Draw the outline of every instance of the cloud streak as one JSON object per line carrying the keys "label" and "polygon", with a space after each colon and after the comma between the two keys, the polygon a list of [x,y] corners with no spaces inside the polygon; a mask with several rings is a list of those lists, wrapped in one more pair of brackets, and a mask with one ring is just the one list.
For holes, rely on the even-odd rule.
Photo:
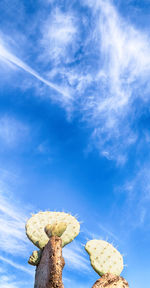
{"label": "cloud streak", "polygon": [[116,188],[116,191],[119,198],[124,194],[125,196],[125,200],[122,207],[121,211],[122,215],[122,219],[126,219],[124,220],[128,222],[128,228],[130,222],[130,227],[131,229],[135,229],[138,227],[149,227],[149,223],[150,219],[149,215],[150,195],[150,170],[149,163],[147,163],[142,165],[142,167],[138,167],[137,171],[129,178],[125,182],[121,187]]}
{"label": "cloud streak", "polygon": [[18,270],[20,270],[26,273],[28,273],[28,274],[33,276],[34,272],[33,274],[33,271],[30,271],[32,270],[25,267],[22,265],[18,264],[11,260],[7,258],[0,255],[0,261],[2,261],[10,265]]}
{"label": "cloud streak", "polygon": [[[148,94],[150,70],[150,38],[142,31],[137,30],[131,23],[129,23],[121,17],[113,4],[109,1],[100,0],[93,3],[92,1],[87,1],[86,3],[92,10],[96,20],[95,31],[93,31],[94,39],[92,37],[91,40],[99,52],[99,66],[95,73],[96,73],[94,82],[96,88],[85,97],[87,98],[82,97],[82,100],[84,112],[84,118],[90,123],[94,130],[93,131],[92,140],[94,144],[99,149],[101,154],[110,160],[115,159],[118,163],[123,164],[126,162],[128,148],[135,144],[138,138],[138,133],[132,129],[132,126],[136,121],[134,114],[137,99],[141,100],[143,104],[150,100]],[[94,78],[92,74],[90,78]],[[139,114],[143,113],[141,110]]]}
{"label": "cloud streak", "polygon": [[[136,126],[141,115],[143,107],[150,101],[148,92],[149,88],[150,64],[150,40],[148,36],[145,32],[139,30],[121,16],[112,2],[100,0],[95,2],[90,0],[86,1],[82,1],[82,5],[88,6],[90,10],[90,18],[82,15],[79,20],[77,14],[70,10],[65,12],[59,7],[54,6],[53,11],[42,24],[40,30],[42,35],[42,39],[39,43],[41,53],[38,58],[39,62],[42,61],[43,67],[50,63],[51,70],[45,69],[44,75],[47,75],[47,80],[24,62],[14,55],[1,39],[0,44],[0,58],[7,63],[17,66],[60,94],[59,103],[68,110],[72,104],[72,110],[80,112],[80,116],[83,121],[89,125],[92,131],[89,147],[89,151],[94,148],[98,149],[101,155],[105,157],[109,160],[114,160],[119,164],[125,164],[128,158],[128,151],[137,143],[139,136],[139,131],[131,127]],[[136,101],[141,101],[142,105],[137,108]],[[83,33],[84,29],[89,29],[86,37]],[[60,86],[52,83],[59,80]],[[138,109],[138,115],[134,116]]]}
{"label": "cloud streak", "polygon": [[12,254],[13,255],[18,255],[22,256],[27,255],[27,254],[29,247],[26,236],[25,235],[25,227],[24,229],[25,222],[27,218],[27,215],[21,212],[21,209],[15,205],[13,200],[9,195],[8,197],[8,192],[2,180],[2,182],[0,182],[0,216],[0,235],[1,247],[1,251]]}
{"label": "cloud streak", "polygon": [[[86,122],[91,127],[93,132],[91,136],[91,148],[95,147],[99,150],[101,155],[105,157],[109,160],[114,160],[119,164],[125,164],[128,158],[128,150],[137,142],[139,135],[137,131],[131,127],[139,120],[135,117],[136,101],[141,100],[143,106],[150,100],[148,95],[150,70],[150,40],[148,36],[145,32],[139,30],[120,15],[115,6],[111,1],[94,1],[89,0],[87,1],[82,1],[82,5],[88,6],[91,12],[89,19],[84,16],[78,19],[76,14],[70,12],[64,13],[59,9],[54,10],[54,15],[51,20],[48,19],[43,25],[43,36],[42,45],[44,46],[45,60],[42,54],[43,61],[53,61],[51,70],[47,72],[47,76],[61,79],[61,82],[68,83],[68,87],[72,87],[72,103],[74,110],[79,110],[82,120]],[[84,38],[82,33],[85,29],[89,29],[87,34]],[[141,108],[139,115],[143,112]],[[80,22],[80,26],[76,24]],[[51,50],[55,52],[50,53]]]}
{"label": "cloud streak", "polygon": [[77,242],[76,240],[74,245],[74,243],[72,243],[72,247],[64,247],[63,252],[64,257],[69,269],[74,269],[78,271],[81,271],[81,269],[86,273],[88,273],[90,265],[88,264],[90,264],[87,258],[85,257],[83,248],[81,248]]}
{"label": "cloud streak", "polygon": [[10,274],[11,273],[7,274],[4,274],[4,273],[0,275],[0,287],[3,288],[26,288],[30,286],[28,285],[34,285],[31,283],[29,284],[29,280],[28,282],[26,281],[20,280],[22,281],[17,281],[16,277],[15,276]]}
{"label": "cloud streak", "polygon": [[68,91],[67,90],[65,91],[66,88],[65,87],[61,88],[55,84],[47,80],[41,76],[33,69],[17,57],[10,52],[9,51],[9,50],[5,48],[4,43],[3,45],[1,38],[0,41],[0,58],[1,60],[6,62],[7,63],[13,64],[20,68],[26,72],[30,74],[43,83],[49,87],[53,89],[62,95],[66,98],[69,99],[70,97],[70,95]]}

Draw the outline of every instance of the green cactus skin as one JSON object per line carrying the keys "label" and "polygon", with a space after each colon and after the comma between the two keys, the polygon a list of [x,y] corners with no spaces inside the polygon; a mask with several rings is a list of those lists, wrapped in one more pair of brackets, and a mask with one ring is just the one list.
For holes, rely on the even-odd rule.
{"label": "green cactus skin", "polygon": [[26,234],[29,239],[33,242],[33,244],[37,246],[38,248],[43,249],[47,243],[48,243],[49,239],[45,232],[45,227],[49,224],[53,224],[57,223],[57,224],[61,222],[66,223],[67,226],[65,231],[64,232],[61,237],[62,241],[62,247],[63,247],[72,241],[79,233],[80,229],[80,225],[76,218],[71,215],[64,212],[55,212],[47,211],[45,212],[40,212],[32,216],[27,222],[25,228],[26,226]]}
{"label": "green cactus skin", "polygon": [[39,264],[42,254],[42,250],[37,250],[39,251],[33,251],[33,252],[28,261],[29,264],[35,266],[37,266]]}
{"label": "green cactus skin", "polygon": [[105,241],[101,240],[91,240],[87,242],[85,246],[85,250],[87,251],[90,256],[90,258],[91,264],[95,271],[101,276],[105,274],[106,273],[111,273],[119,276],[123,269],[123,258],[119,252],[109,243]]}
{"label": "green cactus skin", "polygon": [[56,236],[61,237],[62,235],[65,231],[67,227],[67,224],[64,222],[58,222],[60,223],[55,222],[54,224],[47,224],[45,228],[45,232],[49,238],[52,236]]}

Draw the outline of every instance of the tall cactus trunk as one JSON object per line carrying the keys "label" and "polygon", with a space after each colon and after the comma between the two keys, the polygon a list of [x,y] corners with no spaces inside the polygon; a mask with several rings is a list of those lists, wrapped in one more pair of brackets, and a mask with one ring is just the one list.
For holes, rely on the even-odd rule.
{"label": "tall cactus trunk", "polygon": [[52,236],[49,240],[42,253],[42,256],[39,265],[37,266],[35,278],[35,283],[34,288],[64,288],[64,286],[62,280],[62,271],[65,264],[64,259],[62,256],[62,241],[60,237],[56,236]]}
{"label": "tall cactus trunk", "polygon": [[129,288],[129,286],[126,280],[122,277],[111,274],[109,273],[105,273],[107,274],[104,274],[101,278],[96,281],[92,288]]}

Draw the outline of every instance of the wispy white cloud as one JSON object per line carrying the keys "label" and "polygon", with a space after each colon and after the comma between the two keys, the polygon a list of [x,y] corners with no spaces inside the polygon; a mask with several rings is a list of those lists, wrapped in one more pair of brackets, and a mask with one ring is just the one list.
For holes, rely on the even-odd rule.
{"label": "wispy white cloud", "polygon": [[[43,37],[41,41],[41,44],[44,49],[44,54],[40,56],[42,57],[46,57],[47,61],[51,60],[55,61],[55,65],[60,63],[58,62],[63,61],[66,63],[68,62],[71,56],[75,49],[76,43],[77,33],[78,29],[77,28],[76,19],[73,15],[72,12],[65,12],[67,13],[62,12],[59,8],[54,9],[56,10],[53,9],[50,15],[43,25],[42,28],[42,33]],[[54,66],[54,61],[53,64]]]}
{"label": "wispy white cloud", "polygon": [[18,182],[18,178],[16,174],[11,171],[11,172],[1,169],[0,170],[0,238],[1,244],[0,248],[2,257],[4,252],[6,257],[6,255],[16,256],[20,254],[20,257],[26,257],[27,259],[31,247],[30,243],[27,238],[25,232],[25,223],[28,218],[30,214],[31,208],[29,205],[25,207],[23,203],[19,202],[12,192],[12,188],[16,187],[16,183]]}
{"label": "wispy white cloud", "polygon": [[[13,195],[10,190],[10,186],[14,186],[18,180],[17,176],[12,172],[0,169],[0,243],[1,241],[0,250],[0,260],[1,264],[0,275],[0,287],[7,288],[15,288],[28,287],[33,281],[33,275],[34,273],[32,268],[28,266],[27,262],[28,256],[31,250],[30,243],[27,238],[25,234],[25,223],[28,216],[30,210],[21,203],[17,199],[15,200]],[[19,272],[16,275],[20,273],[30,275],[28,281],[24,281],[23,277],[21,281],[17,280],[20,278],[12,274],[12,268]],[[19,256],[19,259],[16,257]]]}
{"label": "wispy white cloud", "polygon": [[121,241],[119,239],[115,234],[105,227],[103,226],[105,225],[101,225],[99,222],[98,226],[100,229],[101,230],[105,233],[106,237],[114,240],[114,239],[118,241]]}
{"label": "wispy white cloud", "polygon": [[1,143],[3,143],[7,145],[7,146],[11,146],[11,147],[16,145],[17,144],[27,136],[28,136],[29,130],[28,126],[13,118],[9,116],[5,115],[0,118],[0,137]]}
{"label": "wispy white cloud", "polygon": [[[53,16],[44,23],[42,30],[43,37],[42,44],[45,50],[46,61],[54,60],[52,68],[47,74],[50,79],[60,78],[62,82],[67,83],[69,87],[73,87],[71,91],[74,109],[79,109],[83,120],[88,122],[93,130],[91,138],[91,144],[99,150],[101,154],[109,160],[115,159],[119,164],[124,164],[127,160],[127,150],[136,143],[139,135],[137,131],[132,129],[132,125],[136,120],[134,115],[135,103],[137,99],[141,100],[143,104],[149,102],[148,86],[149,88],[150,62],[150,40],[146,32],[141,31],[135,27],[120,15],[112,1],[90,1],[82,1],[82,4],[90,7],[94,21],[94,25],[91,25],[86,37],[81,39],[82,35],[81,30],[85,28],[85,24],[89,29],[88,22],[85,16],[79,20],[76,15],[70,12],[62,13],[60,9],[53,10]],[[78,49],[78,40],[83,51],[76,56]],[[73,63],[70,67],[63,65],[69,61],[69,56]],[[94,63],[89,61],[95,57]],[[76,24],[80,20],[80,26]],[[70,45],[73,49],[70,51]]]}
{"label": "wispy white cloud", "polygon": [[63,98],[67,100],[69,97],[70,99],[70,95],[67,89],[68,88],[62,87],[62,88],[57,85],[52,83],[41,76],[33,69],[17,57],[6,48],[4,43],[3,39],[0,39],[0,60],[5,62],[10,65],[11,64],[12,66],[12,64],[22,69],[33,76],[37,79],[42,82],[49,87],[53,89],[65,97]]}
{"label": "wispy white cloud", "polygon": [[149,215],[150,199],[150,168],[149,163],[144,163],[141,167],[137,166],[137,171],[130,177],[125,182],[122,186],[116,188],[116,192],[119,198],[123,196],[124,194],[125,199],[123,204],[122,205],[121,214],[122,212],[122,219],[126,219],[124,221],[128,223],[128,228],[129,226],[134,229],[138,227],[149,227],[149,223],[150,219]]}
{"label": "wispy white cloud", "polygon": [[[22,287],[26,288],[29,287],[29,281],[17,281],[16,277],[13,275],[7,274],[8,273],[4,274],[1,274],[0,277],[0,287],[3,288],[24,288]],[[32,285],[31,282],[30,284]]]}
{"label": "wispy white cloud", "polygon": [[1,288],[17,288],[21,287],[18,285],[22,284],[20,283],[21,282],[17,283],[14,278],[7,275],[1,275],[0,282]]}
{"label": "wispy white cloud", "polygon": [[89,229],[85,229],[84,227],[84,234],[86,235],[86,239],[85,243],[86,245],[86,242],[91,240],[94,239],[102,240],[107,241],[115,246],[117,246],[115,245],[121,242],[121,241],[119,237],[119,231],[117,231],[117,233],[112,232],[112,227],[109,227],[108,229],[108,223],[103,223],[103,225],[98,221],[96,229],[96,234],[95,231],[90,231]]}
{"label": "wispy white cloud", "polygon": [[[101,38],[100,50],[105,57],[103,70],[102,70],[107,80],[110,84],[110,91],[113,97],[109,97],[109,101],[104,102],[100,109],[105,109],[105,105],[111,110],[115,111],[124,107],[129,103],[129,99],[131,96],[134,97],[133,92],[133,86],[131,86],[137,79],[141,81],[144,80],[148,80],[148,76],[150,72],[150,62],[149,45],[150,41],[148,37],[141,31],[141,32],[136,29],[130,24],[123,20],[119,14],[115,9],[110,3],[109,1],[105,1],[101,0],[99,3],[100,13],[99,26]],[[100,70],[100,78],[102,72]]]}
{"label": "wispy white cloud", "polygon": [[82,101],[86,111],[85,116],[95,127],[93,134],[93,141],[97,142],[96,146],[100,151],[102,155],[109,159],[116,159],[118,162],[123,164],[126,160],[126,150],[132,145],[136,143],[138,135],[131,127],[135,120],[134,113],[134,104],[137,98],[142,100],[144,102],[149,100],[147,87],[149,86],[150,64],[150,39],[144,32],[137,29],[131,24],[121,17],[112,2],[100,0],[93,3],[92,1],[86,1],[85,5],[89,5],[93,12],[93,14],[97,20],[94,34],[96,43],[99,47],[99,56],[101,60],[97,74],[95,84],[96,82],[99,88],[89,94],[91,95]]}
{"label": "wispy white cloud", "polygon": [[84,254],[84,248],[75,241],[75,243],[72,243],[71,247],[68,246],[63,248],[63,253],[65,260],[66,264],[68,267],[68,269],[72,269],[81,271],[82,270],[86,273],[88,273],[90,267],[90,263],[86,256],[87,256],[85,252]]}
{"label": "wispy white cloud", "polygon": [[[92,19],[94,19],[94,25],[88,25],[88,19],[84,16],[80,20],[71,8],[64,12],[58,7],[53,8],[41,28],[42,39],[40,43],[40,55],[38,60],[43,61],[46,65],[49,63],[50,70],[45,69],[44,73],[49,81],[44,78],[24,62],[14,55],[11,48],[5,46],[2,38],[0,44],[0,59],[8,64],[14,65],[22,69],[61,94],[58,101],[67,109],[71,104],[71,109],[79,110],[82,120],[88,123],[92,130],[91,140],[89,146],[89,150],[95,147],[100,151],[100,154],[110,160],[114,159],[118,163],[123,164],[128,160],[127,153],[129,148],[137,143],[139,135],[137,130],[132,128],[136,121],[134,113],[135,109],[139,109],[139,116],[142,112],[142,106],[149,102],[149,97],[150,53],[150,40],[146,32],[140,31],[120,15],[113,2],[100,0],[93,2],[90,0],[81,2],[86,5],[91,9]],[[86,26],[90,29],[85,38],[81,31]],[[143,104],[139,107],[136,106],[137,98]],[[55,81],[61,83],[61,86],[54,84]],[[68,63],[74,63],[71,65],[65,65]]]}
{"label": "wispy white cloud", "polygon": [[0,255],[0,261],[2,261],[17,269],[18,270],[20,270],[24,272],[28,273],[28,274],[33,276],[34,272],[29,268],[27,268],[24,266],[20,264],[18,264],[11,260],[7,258]]}
{"label": "wispy white cloud", "polygon": [[25,235],[25,222],[27,218],[27,216],[24,211],[23,213],[21,207],[17,206],[17,203],[15,206],[15,202],[12,196],[10,196],[10,191],[7,190],[2,180],[2,182],[0,182],[0,217],[0,240],[2,244],[1,245],[1,251],[12,254],[13,255],[20,255],[24,256],[28,251],[29,247],[27,239]]}

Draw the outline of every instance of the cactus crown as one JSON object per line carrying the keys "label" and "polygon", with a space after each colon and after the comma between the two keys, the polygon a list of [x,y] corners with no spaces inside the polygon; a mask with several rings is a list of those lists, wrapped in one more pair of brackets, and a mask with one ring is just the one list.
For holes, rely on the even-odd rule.
{"label": "cactus crown", "polygon": [[61,237],[62,241],[62,247],[71,242],[79,233],[80,229],[80,225],[76,218],[69,214],[62,212],[55,212],[48,211],[44,212],[40,212],[34,215],[28,220],[25,227],[26,227],[26,232],[27,236],[38,248],[43,249],[49,240],[49,237],[53,235]]}
{"label": "cactus crown", "polygon": [[85,246],[85,250],[87,251],[90,256],[90,258],[91,264],[95,271],[101,276],[107,273],[111,273],[119,276],[123,269],[123,258],[119,252],[109,243],[105,241],[101,240],[91,240],[87,242]]}
{"label": "cactus crown", "polygon": [[56,222],[52,224],[47,224],[44,230],[45,230],[45,232],[49,238],[52,236],[56,236],[61,237],[65,230],[66,230],[67,226],[68,225],[64,222],[60,222],[58,223]]}

